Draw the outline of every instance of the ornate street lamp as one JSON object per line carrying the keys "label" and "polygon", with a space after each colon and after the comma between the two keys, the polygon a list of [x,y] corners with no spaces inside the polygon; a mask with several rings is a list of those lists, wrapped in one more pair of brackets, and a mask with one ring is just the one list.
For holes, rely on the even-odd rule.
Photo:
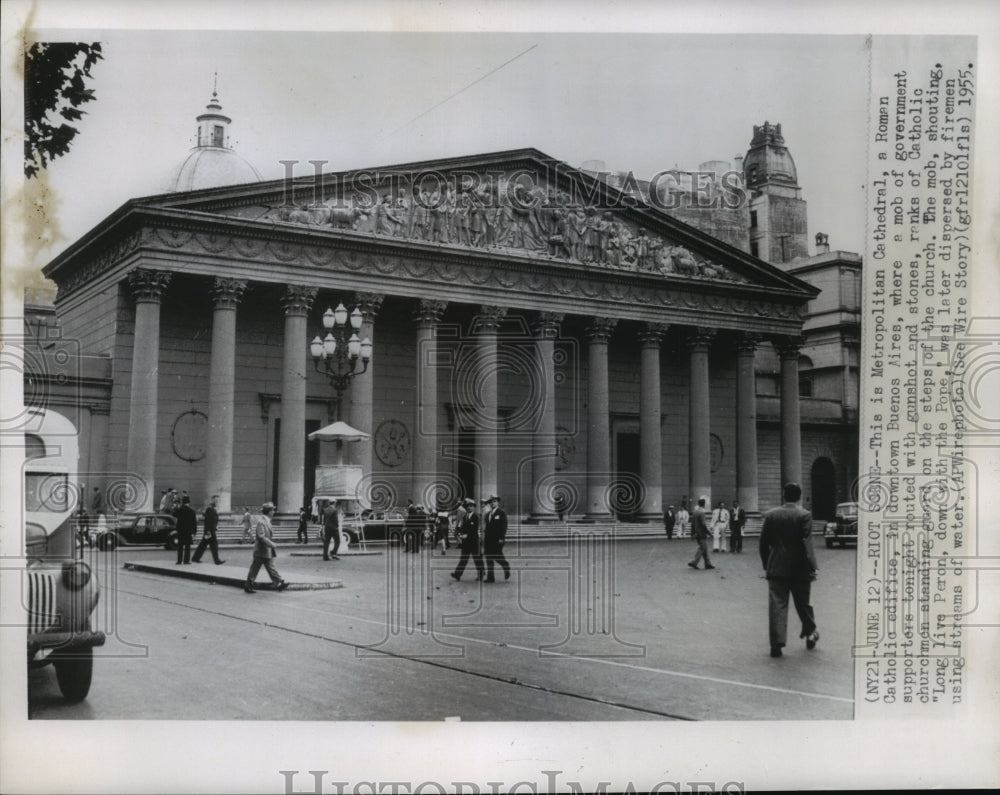
{"label": "ornate street lamp", "polygon": [[[363,320],[361,311],[356,307],[350,314],[340,302],[335,310],[328,308],[323,315],[323,325],[327,335],[323,338],[316,336],[310,344],[310,351],[316,371],[325,373],[336,394],[338,420],[343,395],[354,377],[366,373],[372,354],[372,343],[369,338],[359,339],[358,334]],[[362,366],[358,370],[359,359]]]}

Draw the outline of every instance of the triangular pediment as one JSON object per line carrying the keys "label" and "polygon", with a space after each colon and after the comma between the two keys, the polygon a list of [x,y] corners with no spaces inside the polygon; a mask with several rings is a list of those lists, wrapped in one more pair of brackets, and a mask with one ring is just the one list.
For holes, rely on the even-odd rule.
{"label": "triangular pediment", "polygon": [[484,252],[493,260],[507,256],[554,264],[569,263],[599,272],[656,276],[675,283],[724,283],[809,292],[808,286],[752,256],[678,220],[649,201],[532,149],[399,165],[151,197],[134,202],[139,206],[214,215],[277,229],[296,229],[388,244],[439,247],[453,254]]}

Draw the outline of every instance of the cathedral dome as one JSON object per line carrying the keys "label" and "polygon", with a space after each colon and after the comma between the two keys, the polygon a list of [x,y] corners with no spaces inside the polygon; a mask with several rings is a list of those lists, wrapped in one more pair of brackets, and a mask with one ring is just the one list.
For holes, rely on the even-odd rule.
{"label": "cathedral dome", "polygon": [[783,183],[788,185],[797,186],[797,173],[795,165],[782,137],[780,124],[773,125],[765,121],[763,126],[754,126],[754,134],[743,164],[746,186],[752,189],[766,183]]}
{"label": "cathedral dome", "polygon": [[230,149],[206,147],[195,147],[179,167],[169,186],[169,191],[185,191],[262,181],[261,175],[247,160]]}
{"label": "cathedral dome", "polygon": [[261,175],[250,163],[231,148],[229,140],[229,126],[232,120],[223,113],[217,94],[214,90],[204,113],[198,116],[197,144],[174,173],[168,187],[169,191],[186,191],[262,181]]}

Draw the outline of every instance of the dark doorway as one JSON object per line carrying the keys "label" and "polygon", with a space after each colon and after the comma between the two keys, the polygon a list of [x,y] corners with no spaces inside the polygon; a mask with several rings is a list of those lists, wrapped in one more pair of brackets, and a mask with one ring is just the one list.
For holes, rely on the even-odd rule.
{"label": "dark doorway", "polygon": [[632,521],[640,507],[635,486],[640,480],[640,453],[639,434],[631,432],[617,432],[616,437],[616,478],[624,482],[613,492],[611,509],[618,519],[624,521]]}
{"label": "dark doorway", "polygon": [[836,476],[834,464],[829,458],[822,457],[815,460],[811,468],[812,502],[811,508],[814,519],[834,519],[836,507]]}
{"label": "dark doorway", "polygon": [[[315,491],[315,470],[319,460],[319,442],[307,438],[304,457],[304,473],[303,486],[304,504],[309,504]],[[281,427],[281,419],[277,417],[274,421],[274,441],[272,474],[272,492],[271,501],[277,504],[278,498],[279,466],[279,458]],[[320,420],[306,420],[304,433],[307,435],[320,428]]]}
{"label": "dark doorway", "polygon": [[458,453],[457,476],[465,496],[475,498],[475,490],[477,479],[477,469],[475,457],[475,435],[473,431],[467,430],[460,430],[458,437]]}

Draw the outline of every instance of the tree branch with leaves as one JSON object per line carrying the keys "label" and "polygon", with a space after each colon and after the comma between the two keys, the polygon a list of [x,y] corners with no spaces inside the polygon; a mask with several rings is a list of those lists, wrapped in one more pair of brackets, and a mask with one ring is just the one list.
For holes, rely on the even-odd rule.
{"label": "tree branch with leaves", "polygon": [[84,114],[81,106],[95,99],[95,91],[86,87],[91,77],[91,68],[103,57],[100,43],[56,43],[36,42],[25,52],[24,88],[25,104],[25,176],[33,178],[54,159],[67,153],[79,130],[71,122],[78,122]]}

